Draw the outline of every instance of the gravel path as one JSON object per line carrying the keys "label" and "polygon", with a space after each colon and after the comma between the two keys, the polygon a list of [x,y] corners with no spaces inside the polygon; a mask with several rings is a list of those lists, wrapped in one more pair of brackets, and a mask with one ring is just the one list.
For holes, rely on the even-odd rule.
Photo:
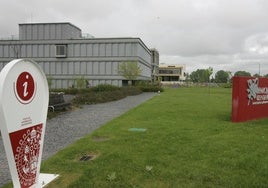
{"label": "gravel path", "polygon": [[[44,160],[51,156],[55,154],[60,150],[64,148],[78,139],[90,133],[102,125],[116,117],[117,117],[126,112],[130,109],[135,107],[151,98],[157,94],[153,93],[144,93],[139,95],[127,97],[121,100],[107,103],[92,105],[86,105],[81,109],[79,109],[65,113],[52,119],[47,121],[43,153],[42,159]],[[1,135],[0,136],[0,187],[7,183],[11,181],[10,172],[8,166],[5,152]]]}

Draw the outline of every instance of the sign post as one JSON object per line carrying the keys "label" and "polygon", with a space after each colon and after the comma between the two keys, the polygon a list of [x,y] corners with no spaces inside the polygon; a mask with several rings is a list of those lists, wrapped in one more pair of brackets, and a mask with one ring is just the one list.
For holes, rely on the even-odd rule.
{"label": "sign post", "polygon": [[20,187],[24,188],[33,187],[41,187],[38,182],[42,153],[46,123],[48,105],[49,95],[48,87],[46,77],[38,64],[30,60],[17,59],[10,62],[3,68],[0,74],[0,127],[10,170],[14,187]]}

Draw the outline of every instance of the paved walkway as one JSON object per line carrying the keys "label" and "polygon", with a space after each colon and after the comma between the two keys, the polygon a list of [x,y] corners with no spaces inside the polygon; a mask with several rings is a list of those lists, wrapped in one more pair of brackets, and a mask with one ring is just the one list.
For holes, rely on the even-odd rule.
{"label": "paved walkway", "polygon": [[[121,100],[107,103],[92,105],[85,105],[82,109],[78,109],[73,111],[67,112],[50,120],[47,121],[43,153],[42,159],[44,160],[51,156],[55,154],[60,150],[64,148],[78,139],[90,133],[102,125],[116,117],[117,117],[124,113],[130,109],[135,107],[151,98],[157,94],[154,93],[144,93],[139,95],[127,97]],[[2,138],[0,135],[0,187],[7,183],[11,181],[10,171],[9,170],[3,144]]]}

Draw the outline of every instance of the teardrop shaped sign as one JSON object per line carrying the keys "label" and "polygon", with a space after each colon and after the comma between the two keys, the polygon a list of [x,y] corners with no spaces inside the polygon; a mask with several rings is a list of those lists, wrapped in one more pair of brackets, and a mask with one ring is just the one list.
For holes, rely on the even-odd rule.
{"label": "teardrop shaped sign", "polygon": [[0,74],[0,127],[3,140],[14,187],[23,187],[21,188],[36,187],[38,184],[38,180],[41,162],[43,144],[47,113],[49,93],[46,77],[38,64],[31,60],[16,59],[10,62],[3,68]]}

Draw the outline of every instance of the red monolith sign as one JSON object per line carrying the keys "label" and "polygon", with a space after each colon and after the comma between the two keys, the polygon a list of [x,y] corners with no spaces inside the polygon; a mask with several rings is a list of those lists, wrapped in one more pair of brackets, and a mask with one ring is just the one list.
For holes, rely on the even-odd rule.
{"label": "red monolith sign", "polygon": [[251,120],[268,117],[268,79],[266,78],[243,77],[235,77],[233,78],[232,101],[232,122],[241,122]]}

